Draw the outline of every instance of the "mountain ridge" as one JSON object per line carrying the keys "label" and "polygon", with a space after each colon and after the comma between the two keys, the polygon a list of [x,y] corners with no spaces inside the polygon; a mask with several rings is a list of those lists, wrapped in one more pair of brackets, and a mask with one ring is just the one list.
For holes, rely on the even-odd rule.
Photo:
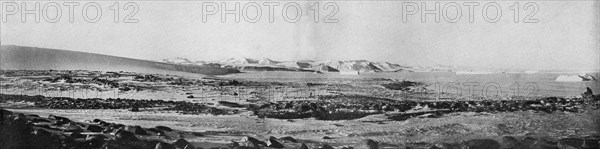
{"label": "mountain ridge", "polygon": [[[389,72],[451,72],[456,71],[456,66],[435,65],[433,66],[411,66],[403,65],[387,62],[376,62],[365,60],[337,60],[335,61],[331,60],[323,61],[303,60],[287,61],[278,61],[267,58],[261,58],[259,59],[243,57],[234,57],[219,60],[209,61],[197,61],[192,65],[218,64],[222,67],[226,67],[239,69],[243,71],[304,71],[327,72],[353,72],[366,73]],[[172,63],[178,61],[176,57],[175,59],[164,59],[160,62],[168,62]],[[179,63],[180,64],[190,64],[191,60],[186,60]]]}

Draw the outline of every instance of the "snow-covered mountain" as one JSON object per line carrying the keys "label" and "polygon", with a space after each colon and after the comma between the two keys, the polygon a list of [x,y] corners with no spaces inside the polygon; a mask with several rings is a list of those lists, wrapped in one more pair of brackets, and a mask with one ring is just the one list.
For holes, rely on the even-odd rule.
{"label": "snow-covered mountain", "polygon": [[168,59],[162,59],[160,62],[168,63],[177,64],[191,65],[195,65],[198,63],[195,63],[185,58],[177,57],[178,58]]}
{"label": "snow-covered mountain", "polygon": [[276,65],[281,62],[270,60],[272,59],[267,58],[263,58],[259,60],[258,59],[258,64],[263,65]]}
{"label": "snow-covered mountain", "polygon": [[454,71],[459,67],[441,65],[425,66],[408,66],[386,62],[374,62],[366,60],[353,60],[331,61],[314,61],[310,60],[290,61],[277,61],[267,58],[256,59],[241,57],[236,57],[234,58],[230,58],[213,61],[193,61],[183,58],[167,59],[163,59],[162,62],[179,64],[194,65],[213,65],[217,64],[223,67],[229,67],[238,69],[244,71],[308,71],[331,72],[358,72],[362,73],[383,72],[427,72],[434,71],[445,72]]}
{"label": "snow-covered mountain", "polygon": [[243,65],[254,64],[258,64],[258,60],[253,59],[249,58],[239,57],[236,57],[232,58],[224,59],[216,61],[216,63],[227,65]]}

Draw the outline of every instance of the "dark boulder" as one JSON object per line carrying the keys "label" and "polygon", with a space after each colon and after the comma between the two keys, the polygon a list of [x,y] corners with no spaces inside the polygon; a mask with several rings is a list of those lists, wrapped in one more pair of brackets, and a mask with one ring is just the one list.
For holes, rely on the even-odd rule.
{"label": "dark boulder", "polygon": [[41,123],[39,122],[52,123],[48,120],[43,118],[32,118],[31,121],[33,123]]}
{"label": "dark boulder", "polygon": [[8,116],[13,114],[13,112],[3,109],[0,109],[0,116]]}
{"label": "dark boulder", "polygon": [[140,111],[138,107],[133,107],[129,109],[131,110],[129,111],[134,112],[139,112]]}
{"label": "dark boulder", "polygon": [[511,136],[504,136],[501,141],[502,147],[500,148],[505,149],[519,149],[523,148],[522,142],[517,139]]}
{"label": "dark boulder", "polygon": [[91,122],[98,123],[105,122],[99,119],[95,119]]}
{"label": "dark boulder", "polygon": [[600,148],[600,140],[596,139],[585,139],[582,145],[582,148],[585,149],[596,149]]}
{"label": "dark boulder", "polygon": [[83,135],[79,132],[81,131],[77,131],[73,132],[68,136],[73,139],[82,138],[83,138],[87,137]]}
{"label": "dark boulder", "polygon": [[298,143],[298,141],[294,138],[290,136],[286,136],[286,137],[279,138],[282,140],[289,141],[289,142]]}
{"label": "dark boulder", "polygon": [[524,138],[521,142],[521,143],[523,147],[523,148],[527,149],[536,142],[536,139],[531,137],[528,137]]}
{"label": "dark boulder", "polygon": [[167,143],[162,142],[158,142],[158,144],[157,142],[154,149],[174,149],[176,148],[172,145]]}
{"label": "dark boulder", "polygon": [[564,138],[559,140],[557,146],[562,149],[573,148],[579,149],[582,148],[583,143],[584,145],[585,140],[580,138]]}
{"label": "dark boulder", "polygon": [[101,132],[105,129],[97,125],[88,125],[86,128],[86,130],[93,132]]}
{"label": "dark boulder", "polygon": [[155,128],[162,131],[171,131],[173,130],[169,127],[165,126],[156,126]]}
{"label": "dark boulder", "polygon": [[176,149],[185,149],[186,147],[190,148],[191,146],[191,144],[187,141],[181,138],[177,140],[172,144]]}
{"label": "dark boulder", "polygon": [[272,137],[274,138],[269,138],[266,142],[266,146],[273,148],[284,148],[284,145],[277,141],[276,138]]}
{"label": "dark boulder", "polygon": [[93,136],[88,136],[86,139],[86,143],[90,145],[90,147],[95,148],[99,148],[104,144],[106,137],[103,135],[91,135]]}
{"label": "dark boulder", "polygon": [[137,141],[139,140],[135,135],[134,133],[121,129],[120,129],[115,132],[115,140],[120,141]]}
{"label": "dark boulder", "polygon": [[361,141],[361,142],[358,146],[357,148],[360,149],[378,149],[379,147],[378,148],[378,143],[373,140],[369,139],[368,139]]}
{"label": "dark boulder", "polygon": [[192,132],[192,135],[199,137],[205,136],[202,134],[203,133],[198,132]]}
{"label": "dark boulder", "polygon": [[241,143],[243,144],[239,144],[242,146],[253,147],[258,147],[259,149],[260,145],[262,145],[266,146],[266,143],[258,140],[258,139],[252,137],[246,136],[245,138],[244,136],[240,142]]}
{"label": "dark boulder", "polygon": [[473,139],[463,143],[463,146],[470,149],[498,149],[500,148],[500,144],[496,141],[491,139]]}
{"label": "dark boulder", "polygon": [[38,148],[51,149],[58,148],[59,146],[58,142],[52,137],[52,134],[44,129],[37,129],[32,132],[33,136],[34,137],[29,138],[32,143],[28,144],[31,145],[31,148]]}
{"label": "dark boulder", "polygon": [[223,106],[230,107],[244,107],[244,106],[234,102],[223,101],[219,101],[218,104]]}
{"label": "dark boulder", "polygon": [[228,145],[228,146],[232,148],[239,147],[240,145],[238,142],[232,141],[232,143]]}
{"label": "dark boulder", "polygon": [[28,117],[35,117],[39,118],[41,116],[34,114],[25,115]]}
{"label": "dark boulder", "polygon": [[64,126],[63,130],[69,132],[80,132],[84,130],[80,127],[82,126],[80,126],[75,123],[68,123],[68,124]]}
{"label": "dark boulder", "polygon": [[125,126],[125,130],[132,132],[138,135],[149,135],[147,131],[143,128],[139,126]]}
{"label": "dark boulder", "polygon": [[162,131],[155,128],[147,128],[148,131],[153,132],[155,133],[162,132]]}
{"label": "dark boulder", "polygon": [[118,124],[112,123],[113,124],[112,127],[111,125],[112,129],[120,129],[125,127],[126,126],[122,124]]}
{"label": "dark boulder", "polygon": [[534,143],[529,146],[529,149],[558,149],[555,142],[547,140],[543,138],[538,138]]}

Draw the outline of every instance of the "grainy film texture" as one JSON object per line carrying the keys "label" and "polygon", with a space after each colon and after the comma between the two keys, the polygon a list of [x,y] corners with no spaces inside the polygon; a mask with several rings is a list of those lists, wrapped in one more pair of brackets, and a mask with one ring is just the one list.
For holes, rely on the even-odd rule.
{"label": "grainy film texture", "polygon": [[276,148],[313,149],[599,149],[600,142],[600,3],[593,0],[479,1],[343,0],[326,1],[308,0],[188,0],[170,1],[156,0],[122,1],[100,0],[70,1],[23,1],[1,0],[0,5],[0,149],[272,149]]}

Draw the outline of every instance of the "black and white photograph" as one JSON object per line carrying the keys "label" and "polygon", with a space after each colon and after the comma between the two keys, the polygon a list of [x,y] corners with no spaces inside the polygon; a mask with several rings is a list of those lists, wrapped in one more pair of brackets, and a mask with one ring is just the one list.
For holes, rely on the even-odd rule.
{"label": "black and white photograph", "polygon": [[600,17],[600,1],[594,0],[270,0],[0,0],[0,149],[600,149]]}

